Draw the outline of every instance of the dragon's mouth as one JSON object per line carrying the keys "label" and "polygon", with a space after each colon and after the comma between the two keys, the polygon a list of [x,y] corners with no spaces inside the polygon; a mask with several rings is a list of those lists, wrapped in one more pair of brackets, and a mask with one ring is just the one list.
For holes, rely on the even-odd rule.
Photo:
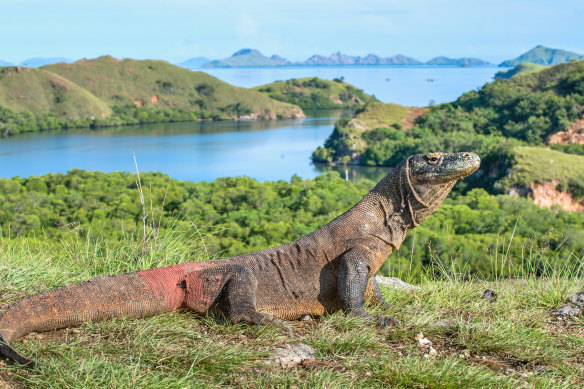
{"label": "dragon's mouth", "polygon": [[477,154],[469,152],[463,153],[457,153],[455,154],[445,162],[445,165],[443,171],[443,175],[451,179],[461,179],[471,174],[479,168],[481,160]]}

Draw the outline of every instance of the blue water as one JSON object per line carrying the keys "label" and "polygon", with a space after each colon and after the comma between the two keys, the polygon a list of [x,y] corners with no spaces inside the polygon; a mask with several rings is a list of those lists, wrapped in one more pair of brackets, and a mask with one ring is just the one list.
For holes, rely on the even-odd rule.
{"label": "blue water", "polygon": [[487,82],[492,81],[494,74],[502,69],[495,67],[464,67],[400,66],[366,66],[354,67],[346,66],[344,67],[293,67],[259,68],[205,69],[202,70],[224,81],[237,86],[248,88],[266,84],[279,80],[287,80],[292,78],[315,77],[331,80],[338,77],[344,77],[344,81],[354,85],[384,102],[410,106],[428,106],[430,102],[441,103],[453,101],[463,93],[479,88]]}
{"label": "blue water", "polygon": [[107,172],[120,171],[135,171],[134,154],[140,171],[160,171],[178,179],[197,181],[205,180],[210,181],[223,176],[249,176],[263,181],[284,179],[288,180],[295,174],[305,178],[312,178],[325,168],[318,169],[310,163],[310,153],[325,141],[331,132],[336,118],[309,118],[301,120],[258,122],[206,122],[157,124],[90,131],[32,135],[11,137],[0,141],[0,176],[5,177],[38,175],[68,171],[75,168]]}

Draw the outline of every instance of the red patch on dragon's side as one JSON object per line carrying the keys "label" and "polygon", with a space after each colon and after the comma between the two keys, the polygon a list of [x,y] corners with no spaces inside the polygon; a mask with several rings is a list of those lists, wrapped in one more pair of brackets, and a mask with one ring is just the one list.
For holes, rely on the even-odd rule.
{"label": "red patch on dragon's side", "polygon": [[186,295],[184,303],[185,307],[194,311],[202,313],[206,312],[220,293],[222,285],[224,284],[224,274],[210,274],[210,272],[203,271],[187,275],[185,284],[186,290]]}
{"label": "red patch on dragon's side", "polygon": [[188,262],[180,264],[166,267],[150,269],[139,271],[139,273],[150,288],[157,299],[166,306],[170,312],[179,308],[183,305],[185,299],[185,295],[187,291],[185,287],[185,279],[188,274],[190,279],[195,281],[198,277],[195,276],[196,272],[202,270],[202,266],[195,262]]}

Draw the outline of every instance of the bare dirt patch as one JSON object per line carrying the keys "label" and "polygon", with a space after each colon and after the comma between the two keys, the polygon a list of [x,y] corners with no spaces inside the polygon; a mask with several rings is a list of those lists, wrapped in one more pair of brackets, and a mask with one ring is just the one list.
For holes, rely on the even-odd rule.
{"label": "bare dirt patch", "polygon": [[584,205],[575,200],[574,199],[571,194],[566,191],[562,191],[557,188],[559,184],[556,180],[550,182],[546,182],[542,184],[531,183],[530,187],[531,191],[530,198],[531,196],[536,204],[543,207],[550,208],[554,205],[558,205],[563,209],[569,211],[584,212]]}
{"label": "bare dirt patch", "polygon": [[401,122],[402,128],[404,130],[408,130],[412,128],[418,118],[428,111],[428,108],[412,107],[408,108],[407,115],[403,118]]}
{"label": "bare dirt patch", "polygon": [[555,133],[551,135],[548,141],[548,144],[561,144],[565,145],[575,143],[584,145],[584,117],[575,122],[570,125],[565,131],[560,131]]}

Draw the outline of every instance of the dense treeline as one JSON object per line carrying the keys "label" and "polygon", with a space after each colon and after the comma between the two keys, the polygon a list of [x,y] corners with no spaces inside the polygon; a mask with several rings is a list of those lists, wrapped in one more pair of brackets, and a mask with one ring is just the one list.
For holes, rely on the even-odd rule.
{"label": "dense treeline", "polygon": [[114,106],[112,116],[107,118],[93,118],[77,119],[51,113],[46,114],[34,113],[28,111],[17,113],[6,108],[0,107],[0,135],[15,135],[20,133],[62,130],[77,128],[94,128],[141,124],[154,123],[177,122],[194,121],[203,119],[218,120],[227,120],[232,119],[238,115],[249,114],[249,108],[233,107],[227,106],[220,112],[211,112],[203,109],[199,111],[191,111],[175,108],[156,109],[147,107],[141,108],[134,106]]}
{"label": "dense treeline", "polygon": [[[341,179],[337,173],[324,174],[311,181],[293,177],[290,182],[281,181],[261,183],[246,177],[218,179],[210,183],[204,182],[196,183],[173,180],[162,174],[143,174],[141,179],[145,200],[145,208],[140,204],[136,175],[118,172],[109,174],[74,170],[66,174],[51,174],[39,177],[0,179],[0,223],[3,236],[64,237],[72,231],[90,239],[98,238],[126,240],[141,236],[145,225],[148,230],[173,230],[186,236],[200,235],[211,255],[228,256],[255,251],[296,239],[324,224],[348,209],[366,193],[372,182],[351,183]],[[414,268],[438,261],[453,263],[466,271],[486,275],[492,274],[494,259],[507,258],[507,267],[516,268],[529,253],[553,252],[555,260],[562,261],[568,258],[581,258],[584,254],[584,214],[539,208],[528,199],[490,195],[482,189],[474,189],[464,196],[454,195],[440,209],[409,236],[398,252],[393,254],[384,271],[395,275],[410,268],[412,261]]]}

